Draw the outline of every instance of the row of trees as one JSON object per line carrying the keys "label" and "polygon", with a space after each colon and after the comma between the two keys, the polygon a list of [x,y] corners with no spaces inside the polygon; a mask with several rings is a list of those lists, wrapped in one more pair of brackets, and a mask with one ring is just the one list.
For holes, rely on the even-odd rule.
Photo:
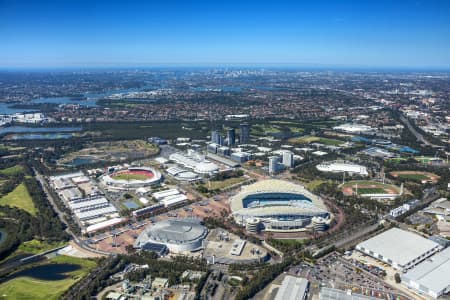
{"label": "row of trees", "polygon": [[[7,177],[5,182],[8,191],[14,189],[19,183],[24,183],[27,190],[37,210],[36,215],[32,215],[24,210],[15,207],[5,206],[0,206],[0,215],[3,215],[0,219],[0,226],[6,233],[6,239],[0,246],[0,259],[6,257],[17,249],[20,244],[31,239],[37,239],[52,242],[67,240],[69,237],[64,230],[64,226],[55,213],[49,203],[40,185],[33,176],[32,172],[24,162],[18,166],[18,171],[9,175],[1,175]],[[5,164],[0,163],[0,167],[3,168]]]}

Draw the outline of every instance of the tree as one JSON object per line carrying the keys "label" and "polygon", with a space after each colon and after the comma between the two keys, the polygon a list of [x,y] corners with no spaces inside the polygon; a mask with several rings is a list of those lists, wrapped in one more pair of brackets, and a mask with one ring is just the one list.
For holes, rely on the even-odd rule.
{"label": "tree", "polygon": [[400,273],[395,273],[394,278],[396,283],[401,283],[401,278],[399,274]]}

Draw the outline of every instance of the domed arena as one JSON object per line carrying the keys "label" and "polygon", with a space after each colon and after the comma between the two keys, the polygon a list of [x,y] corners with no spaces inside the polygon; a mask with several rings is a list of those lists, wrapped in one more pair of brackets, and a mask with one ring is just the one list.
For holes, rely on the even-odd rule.
{"label": "domed arena", "polygon": [[333,215],[329,213],[321,198],[306,190],[303,186],[286,181],[271,179],[257,182],[251,185],[244,186],[238,194],[231,198],[231,208],[234,219],[239,224],[248,228],[252,226],[255,219],[259,220],[263,230],[267,231],[278,232],[306,231],[314,228],[313,219],[319,217],[326,223],[330,225]]}
{"label": "domed arena", "polygon": [[147,243],[160,244],[164,245],[173,253],[178,253],[203,249],[203,241],[206,237],[208,233],[207,228],[201,224],[200,220],[191,218],[187,218],[185,219],[172,219],[161,221],[147,227],[138,237],[135,243],[135,248],[143,248]]}

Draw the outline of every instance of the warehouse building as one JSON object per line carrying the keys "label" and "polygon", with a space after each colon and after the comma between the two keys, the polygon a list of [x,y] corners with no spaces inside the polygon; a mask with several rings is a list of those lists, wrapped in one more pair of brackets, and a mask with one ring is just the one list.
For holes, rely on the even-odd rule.
{"label": "warehouse building", "polygon": [[418,292],[418,293],[437,298],[445,294],[450,292],[450,248],[448,248],[424,261],[401,276],[402,283]]}
{"label": "warehouse building", "polygon": [[356,249],[374,258],[382,261],[390,265],[396,269],[402,271],[410,269],[435,253],[443,249],[443,247],[437,243],[414,233],[397,228],[393,228],[380,234],[357,245]]}
{"label": "warehouse building", "polygon": [[299,278],[292,276],[287,275],[283,280],[281,286],[278,290],[274,299],[277,300],[302,300],[306,299],[309,288],[309,281],[304,278]]}

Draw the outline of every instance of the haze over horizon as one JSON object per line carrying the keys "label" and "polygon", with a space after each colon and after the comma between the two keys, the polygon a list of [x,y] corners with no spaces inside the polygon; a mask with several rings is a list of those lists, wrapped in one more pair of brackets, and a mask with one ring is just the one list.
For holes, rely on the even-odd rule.
{"label": "haze over horizon", "polygon": [[368,68],[417,68],[450,69],[450,1],[441,0],[423,1],[375,1],[363,3],[359,1],[279,1],[228,1],[224,2],[206,1],[197,1],[190,3],[183,1],[134,1],[127,5],[119,1],[42,1],[36,2],[0,0],[0,68],[114,67],[180,65],[193,66],[209,66],[258,65],[319,67],[324,66]]}

